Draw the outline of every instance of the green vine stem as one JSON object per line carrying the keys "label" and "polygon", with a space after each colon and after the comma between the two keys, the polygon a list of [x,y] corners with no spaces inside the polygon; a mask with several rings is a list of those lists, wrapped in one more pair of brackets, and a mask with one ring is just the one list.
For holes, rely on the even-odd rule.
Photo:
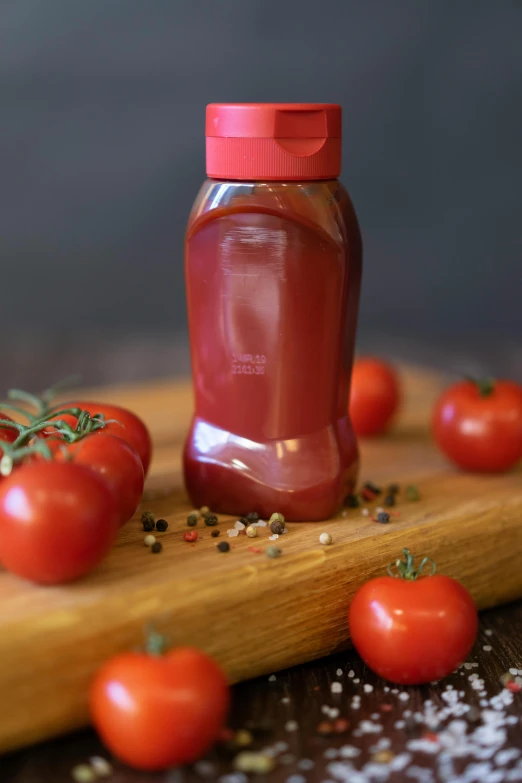
{"label": "green vine stem", "polygon": [[391,577],[404,579],[408,581],[414,581],[420,576],[423,569],[429,564],[432,572],[428,575],[433,575],[436,570],[436,563],[430,558],[424,557],[416,569],[414,565],[414,557],[406,547],[403,550],[404,559],[397,559],[394,563],[390,563],[387,568],[388,573]]}
{"label": "green vine stem", "polygon": [[478,378],[471,376],[465,376],[467,380],[473,383],[476,387],[481,397],[486,398],[492,395],[495,390],[496,384],[496,379],[491,377]]}

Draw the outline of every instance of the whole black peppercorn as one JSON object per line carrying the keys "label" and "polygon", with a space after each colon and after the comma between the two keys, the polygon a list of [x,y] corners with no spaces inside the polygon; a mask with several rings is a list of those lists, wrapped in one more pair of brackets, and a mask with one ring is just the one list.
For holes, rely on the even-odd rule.
{"label": "whole black peppercorn", "polygon": [[256,512],[251,512],[246,515],[247,520],[251,523],[256,522],[259,520],[259,514]]}
{"label": "whole black peppercorn", "polygon": [[388,523],[390,520],[390,514],[386,512],[382,511],[384,512],[379,512],[377,516],[377,521],[384,524]]}
{"label": "whole black peppercorn", "polygon": [[396,504],[396,499],[394,494],[388,494],[384,499],[384,505],[387,506],[395,506]]}
{"label": "whole black peppercorn", "polygon": [[360,502],[358,497],[354,494],[348,494],[344,500],[344,506],[350,508],[357,508],[360,506]]}
{"label": "whole black peppercorn", "polygon": [[163,532],[167,530],[168,526],[168,522],[164,519],[158,519],[156,523],[156,530],[160,532]]}
{"label": "whole black peppercorn", "polygon": [[214,526],[218,524],[218,519],[216,515],[209,513],[204,516],[204,521],[207,526]]}
{"label": "whole black peppercorn", "polygon": [[151,552],[156,554],[157,553],[161,552],[163,547],[161,543],[157,540],[151,547]]}
{"label": "whole black peppercorn", "polygon": [[216,528],[217,529],[212,530],[211,532],[211,536],[214,537],[218,537],[220,534],[220,530]]}
{"label": "whole black peppercorn", "polygon": [[217,549],[221,552],[227,552],[230,550],[230,546],[228,542],[224,541],[222,541],[217,544]]}
{"label": "whole black peppercorn", "polygon": [[238,521],[245,525],[245,527],[248,527],[251,523],[251,521],[246,517],[240,517]]}
{"label": "whole black peppercorn", "polygon": [[153,513],[148,511],[142,513],[141,518],[142,523],[144,531],[149,532],[154,530],[155,524],[155,517]]}
{"label": "whole black peppercorn", "polygon": [[389,485],[387,490],[388,494],[394,494],[394,495],[399,493],[400,489],[399,485],[397,483],[393,483]]}
{"label": "whole black peppercorn", "polygon": [[382,489],[375,485],[374,483],[370,482],[366,482],[363,487],[376,495],[377,495],[381,494],[382,490]]}
{"label": "whole black peppercorn", "polygon": [[199,515],[195,513],[192,513],[188,515],[187,520],[187,525],[190,526],[196,526],[198,521]]}
{"label": "whole black peppercorn", "polygon": [[278,520],[274,520],[270,525],[270,529],[273,534],[282,535],[285,529],[285,524]]}

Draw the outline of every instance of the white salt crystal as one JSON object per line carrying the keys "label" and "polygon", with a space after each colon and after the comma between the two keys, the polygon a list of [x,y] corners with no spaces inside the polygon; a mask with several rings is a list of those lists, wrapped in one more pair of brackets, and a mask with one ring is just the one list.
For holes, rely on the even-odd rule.
{"label": "white salt crystal", "polygon": [[341,683],[339,682],[332,682],[330,688],[331,692],[334,693],[340,693],[343,691],[343,687]]}
{"label": "white salt crystal", "polygon": [[351,678],[352,678],[356,675],[355,674],[354,670],[350,670],[348,673],[348,677]]}
{"label": "white salt crystal", "polygon": [[324,714],[328,714],[330,709],[331,708],[327,705],[322,705],[321,708],[321,712]]}
{"label": "white salt crystal", "polygon": [[230,537],[234,537],[238,536],[239,532],[239,530],[233,528],[227,530],[227,535]]}
{"label": "white salt crystal", "polygon": [[354,758],[360,755],[361,751],[360,749],[354,746],[350,745],[345,745],[340,748],[340,754],[342,758]]}
{"label": "white salt crystal", "polygon": [[336,671],[336,675],[340,677],[341,675],[342,677],[343,671],[343,670],[339,668]]}
{"label": "white salt crystal", "polygon": [[282,535],[283,533],[283,535],[288,533],[289,532],[287,527],[284,527],[283,531]]}
{"label": "white salt crystal", "polygon": [[366,517],[369,516],[369,510],[366,508],[362,508],[361,510],[361,514]]}
{"label": "white salt crystal", "polygon": [[483,650],[487,652],[493,651],[492,650],[492,646],[490,645],[483,645]]}
{"label": "white salt crystal", "polygon": [[382,732],[383,728],[382,726],[373,722],[369,720],[362,720],[359,725],[360,730],[364,733],[378,733]]}
{"label": "white salt crystal", "polygon": [[411,754],[407,753],[401,753],[396,756],[391,762],[389,766],[392,771],[401,771],[410,764],[412,758]]}
{"label": "white salt crystal", "polygon": [[234,527],[237,531],[243,530],[246,528],[245,524],[241,522],[239,520],[235,522]]}
{"label": "white salt crystal", "polygon": [[520,756],[521,752],[518,748],[509,748],[508,749],[502,750],[497,753],[495,757],[495,763],[500,766],[507,764]]}
{"label": "white salt crystal", "polygon": [[275,540],[279,538],[279,536],[278,534],[274,534],[270,536],[269,535],[269,540]]}
{"label": "white salt crystal", "polygon": [[364,684],[363,689],[365,693],[371,693],[373,690],[373,686],[370,684]]}
{"label": "white salt crystal", "polygon": [[388,693],[390,690],[389,686],[384,686],[383,691],[386,693]]}
{"label": "white salt crystal", "polygon": [[314,761],[310,759],[305,758],[300,760],[297,764],[298,769],[305,771],[310,770],[315,766],[315,765]]}
{"label": "white salt crystal", "polygon": [[282,698],[281,699],[281,703],[286,704],[290,703],[290,698],[288,697],[284,697]]}
{"label": "white salt crystal", "polygon": [[353,680],[354,684],[358,684],[360,683],[360,679],[358,678],[356,678]]}
{"label": "white salt crystal", "polygon": [[329,748],[327,749],[326,749],[323,755],[325,759],[334,759],[338,756],[338,752],[336,748]]}
{"label": "white salt crystal", "polygon": [[328,714],[329,718],[332,719],[336,719],[340,714],[340,710],[337,708],[330,708],[327,714]]}
{"label": "white salt crystal", "polygon": [[273,674],[269,676],[268,679],[269,682],[275,682],[277,678],[275,674]]}
{"label": "white salt crystal", "polygon": [[509,669],[509,673],[514,676],[518,674],[518,670],[519,669],[512,667]]}
{"label": "white salt crystal", "polygon": [[406,727],[406,722],[403,720],[397,720],[394,725],[396,729],[401,730]]}
{"label": "white salt crystal", "polygon": [[277,753],[283,753],[287,751],[289,746],[287,742],[283,741],[277,741],[279,742],[275,743],[274,747]]}
{"label": "white salt crystal", "polygon": [[306,779],[303,775],[297,774],[292,774],[294,775],[290,775],[286,780],[286,783],[306,783]]}
{"label": "white salt crystal", "polygon": [[492,636],[493,635],[493,631],[490,629],[485,629],[484,633],[488,636]]}
{"label": "white salt crystal", "polygon": [[290,720],[286,722],[284,727],[286,731],[291,732],[297,731],[299,727],[297,721],[293,720]]}
{"label": "white salt crystal", "polygon": [[405,701],[409,700],[410,697],[408,693],[406,692],[402,692],[400,693],[399,694],[399,698],[401,701]]}

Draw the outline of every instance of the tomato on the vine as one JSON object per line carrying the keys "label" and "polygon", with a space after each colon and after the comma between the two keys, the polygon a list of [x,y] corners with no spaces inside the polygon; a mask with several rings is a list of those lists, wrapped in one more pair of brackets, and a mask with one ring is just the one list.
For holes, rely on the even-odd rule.
{"label": "tomato on the vine", "polygon": [[349,409],[350,417],[356,434],[362,436],[376,435],[386,431],[393,419],[399,407],[401,398],[400,386],[397,374],[391,365],[379,359],[368,357],[362,357],[355,360],[352,373]]}
{"label": "tomato on the vine", "polygon": [[118,505],[120,526],[128,521],[137,509],[143,493],[144,481],[144,473],[142,463],[137,453],[125,440],[109,433],[104,429],[93,433],[72,444],[65,444],[63,440],[48,441],[55,458],[59,460],[66,455],[71,457],[76,464],[86,465],[102,476],[114,494]]}
{"label": "tomato on the vine", "polygon": [[57,584],[73,580],[89,572],[101,561],[112,545],[118,529],[118,514],[114,495],[102,477],[84,465],[51,461],[36,461],[18,468],[0,483],[0,560],[7,569],[27,579],[44,584]]}
{"label": "tomato on the vine", "polygon": [[[150,434],[144,422],[134,413],[119,406],[95,402],[74,400],[66,403],[60,407],[77,408],[88,411],[91,416],[102,413],[106,421],[115,420],[103,428],[103,432],[118,436],[128,443],[138,454],[142,463],[145,477],[147,474],[152,454],[152,442]],[[69,414],[59,416],[60,420],[67,422],[71,427],[76,428],[77,419]],[[52,430],[47,429],[45,435],[52,434]]]}
{"label": "tomato on the vine", "polygon": [[435,406],[432,419],[432,429],[434,438],[441,451],[458,466],[466,470],[484,472],[501,472],[510,469],[522,458],[522,386],[512,381],[477,381],[465,380],[450,386],[441,396]]}
{"label": "tomato on the vine", "polygon": [[420,576],[423,564],[416,571],[413,566],[413,560],[408,550],[404,550],[405,561],[397,561],[398,576],[377,577],[367,582],[356,592],[349,609],[349,627],[353,644],[369,668],[385,679],[401,684],[419,684],[437,680],[451,673],[463,662],[470,651],[476,637],[478,625],[476,606],[468,591],[456,580],[442,575]]}
{"label": "tomato on the vine", "polygon": [[229,707],[229,689],[225,675],[215,661],[203,652],[192,648],[178,648],[164,655],[131,652],[121,654],[108,661],[95,676],[90,692],[90,709],[93,722],[107,748],[125,763],[142,770],[161,770],[171,766],[193,762],[203,755],[217,740],[223,727]]}

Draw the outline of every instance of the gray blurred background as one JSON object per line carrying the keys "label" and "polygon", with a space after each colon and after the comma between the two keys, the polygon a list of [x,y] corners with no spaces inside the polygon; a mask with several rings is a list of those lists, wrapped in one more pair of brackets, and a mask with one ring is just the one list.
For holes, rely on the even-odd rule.
{"label": "gray blurred background", "polygon": [[344,180],[357,207],[365,242],[365,268],[359,338],[361,349],[448,365],[452,370],[476,363],[493,372],[500,358],[513,374],[522,374],[517,348],[522,337],[520,191],[522,159],[522,0],[257,0],[2,0],[0,7],[0,248],[2,292],[0,318],[6,384],[43,376],[51,353],[60,372],[82,371],[87,382],[154,376],[188,371],[182,253],[184,229],[189,209],[204,177],[204,106],[209,101],[340,101],[344,110]]}

